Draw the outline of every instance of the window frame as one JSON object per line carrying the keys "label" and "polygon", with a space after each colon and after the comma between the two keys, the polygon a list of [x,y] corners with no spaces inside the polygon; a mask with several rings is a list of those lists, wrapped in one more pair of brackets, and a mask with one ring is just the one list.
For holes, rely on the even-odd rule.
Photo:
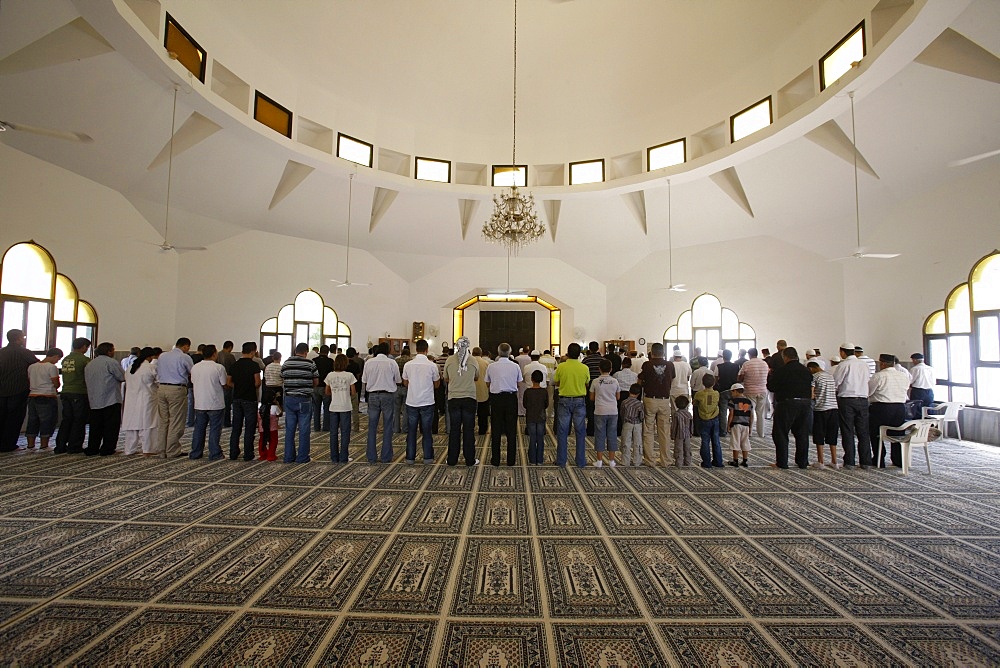
{"label": "window frame", "polygon": [[[572,162],[568,163],[568,178],[570,186],[583,185],[590,185],[596,183],[602,183],[606,182],[606,164],[604,158],[599,158]],[[586,183],[574,183],[573,178],[573,167],[577,165],[592,164],[594,163],[600,163],[601,167],[601,179],[598,181],[590,181]]]}
{"label": "window frame", "polygon": [[[774,124],[774,104],[771,94],[750,105],[738,112],[730,116],[730,142],[733,144],[769,127]],[[735,122],[737,118],[765,102],[768,102],[769,120],[769,124],[744,136],[739,139],[735,139]]]}
{"label": "window frame", "polygon": [[652,168],[650,165],[652,152],[657,149],[663,148],[674,144],[681,143],[683,148],[683,157],[682,162],[676,164],[685,164],[687,161],[687,150],[686,137],[677,139],[646,148],[646,164],[647,172],[663,169],[670,169],[668,168],[678,165],[671,165],[662,167]]}
{"label": "window frame", "polygon": [[[447,160],[422,156],[414,156],[414,180],[421,180],[433,183],[452,183],[452,162]],[[419,175],[419,169],[421,161],[432,163],[447,164],[447,181],[441,181],[434,179],[421,178]]]}
{"label": "window frame", "polygon": [[843,74],[832,82],[827,83],[825,79],[825,73],[824,62],[830,58],[835,52],[843,46],[860,31],[862,43],[862,59],[867,56],[867,36],[866,21],[864,19],[850,31],[834,46],[830,49],[820,58],[818,62],[820,82],[820,92],[824,91],[828,86],[838,81],[844,76]]}
{"label": "window frame", "polygon": [[[374,145],[342,132],[338,132],[337,137],[337,157],[341,159],[346,160],[355,164],[363,165],[372,168],[374,160]],[[341,137],[357,143],[369,147],[369,158],[368,163],[360,163],[340,155],[340,143]]]}

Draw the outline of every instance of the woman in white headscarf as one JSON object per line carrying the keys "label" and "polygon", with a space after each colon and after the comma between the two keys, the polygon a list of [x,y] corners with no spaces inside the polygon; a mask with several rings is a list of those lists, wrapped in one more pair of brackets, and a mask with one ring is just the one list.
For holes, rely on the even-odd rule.
{"label": "woman in white headscarf", "polygon": [[463,336],[456,341],[454,354],[448,357],[444,367],[443,377],[447,385],[447,396],[450,420],[447,465],[452,466],[457,465],[460,448],[463,453],[466,465],[472,466],[480,462],[475,457],[475,432],[474,425],[477,408],[477,393],[476,382],[480,372],[479,365],[472,361],[469,338]]}
{"label": "woman in white headscarf", "polygon": [[153,358],[155,354],[153,348],[147,347],[142,349],[125,374],[125,384],[126,388],[121,428],[125,437],[124,452],[127,455],[137,454],[141,451],[145,455],[156,455],[155,432],[158,425],[157,395],[158,387],[155,362]]}

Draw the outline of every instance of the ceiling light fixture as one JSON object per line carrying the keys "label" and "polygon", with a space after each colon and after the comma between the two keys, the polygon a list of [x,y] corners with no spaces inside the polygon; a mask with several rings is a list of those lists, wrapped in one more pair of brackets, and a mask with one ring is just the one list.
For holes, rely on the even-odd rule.
{"label": "ceiling light fixture", "polygon": [[[482,234],[486,240],[507,246],[508,254],[516,254],[523,247],[537,240],[544,234],[545,228],[538,218],[532,194],[525,194],[519,191],[516,181],[502,193],[493,195],[494,210],[492,215],[482,228]],[[512,155],[511,168],[517,170],[516,150],[517,65],[517,0],[514,0],[513,59],[513,92]]]}

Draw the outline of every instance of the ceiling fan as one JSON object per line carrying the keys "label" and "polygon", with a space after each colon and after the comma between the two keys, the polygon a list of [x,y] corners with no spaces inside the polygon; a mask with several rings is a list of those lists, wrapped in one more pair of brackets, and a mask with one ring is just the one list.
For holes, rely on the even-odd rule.
{"label": "ceiling fan", "polygon": [[682,292],[686,291],[686,284],[674,284],[672,276],[673,263],[672,256],[672,208],[671,181],[667,178],[668,214],[667,220],[668,234],[668,253],[669,265],[668,269],[669,285],[662,289],[675,292]]}
{"label": "ceiling fan", "polygon": [[370,286],[370,283],[360,282],[351,282],[349,276],[349,263],[351,246],[350,243],[350,235],[352,215],[353,183],[355,173],[349,174],[349,193],[348,214],[347,237],[344,280],[331,279],[331,281],[338,284],[334,287],[343,288],[355,286]]}
{"label": "ceiling fan", "polygon": [[861,235],[860,218],[858,172],[858,154],[856,140],[854,102],[854,91],[849,91],[848,95],[850,99],[851,115],[852,144],[854,160],[854,187],[857,248],[852,254],[832,259],[836,261],[850,259],[891,259],[899,256],[899,253],[879,253],[867,252],[867,249],[861,246]]}
{"label": "ceiling fan", "polygon": [[42,136],[84,143],[93,143],[93,138],[86,134],[75,132],[56,130],[53,129],[0,120],[0,132],[4,132],[8,131],[29,133]]}

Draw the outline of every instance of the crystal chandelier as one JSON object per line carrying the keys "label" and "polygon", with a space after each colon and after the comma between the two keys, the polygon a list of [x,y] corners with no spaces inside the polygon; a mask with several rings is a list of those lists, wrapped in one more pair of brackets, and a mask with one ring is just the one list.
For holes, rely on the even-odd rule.
{"label": "crystal chandelier", "polygon": [[482,234],[486,240],[507,246],[508,253],[516,254],[523,247],[539,239],[544,233],[545,227],[539,220],[535,207],[533,195],[521,193],[516,185],[519,172],[516,160],[516,113],[517,91],[517,0],[514,0],[513,79],[513,89],[512,158],[510,170],[512,185],[501,194],[495,194],[493,199],[494,209],[490,219],[483,225]]}

